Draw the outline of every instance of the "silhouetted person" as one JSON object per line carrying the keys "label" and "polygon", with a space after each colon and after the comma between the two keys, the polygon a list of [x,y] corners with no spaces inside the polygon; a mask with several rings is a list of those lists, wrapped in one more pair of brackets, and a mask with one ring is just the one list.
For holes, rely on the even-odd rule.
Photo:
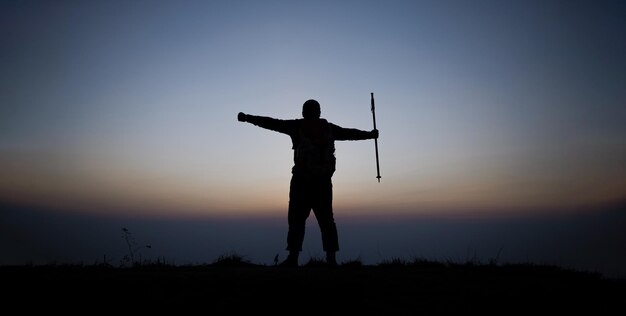
{"label": "silhouetted person", "polygon": [[238,121],[248,122],[260,127],[289,135],[292,141],[294,153],[294,164],[292,171],[289,196],[287,249],[289,253],[288,258],[279,265],[284,266],[298,266],[298,257],[301,250],[304,238],[306,221],[312,209],[316,217],[321,231],[323,248],[326,253],[327,265],[336,266],[336,253],[339,249],[337,230],[333,216],[332,201],[332,185],[331,178],[335,171],[334,140],[362,140],[378,138],[378,130],[365,131],[340,127],[320,118],[320,106],[317,101],[310,99],[303,104],[302,113],[303,119],[284,120],[238,113]]}

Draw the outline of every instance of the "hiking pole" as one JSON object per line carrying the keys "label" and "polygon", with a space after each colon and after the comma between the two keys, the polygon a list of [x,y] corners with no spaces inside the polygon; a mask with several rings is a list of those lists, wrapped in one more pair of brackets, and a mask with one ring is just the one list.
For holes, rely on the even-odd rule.
{"label": "hiking pole", "polygon": [[[375,138],[375,147],[376,159],[377,177],[379,184],[381,178],[380,173],[379,162],[378,147],[377,138]],[[371,93],[371,108],[373,119],[373,125],[375,131],[376,129],[375,108],[375,105],[373,93]]]}

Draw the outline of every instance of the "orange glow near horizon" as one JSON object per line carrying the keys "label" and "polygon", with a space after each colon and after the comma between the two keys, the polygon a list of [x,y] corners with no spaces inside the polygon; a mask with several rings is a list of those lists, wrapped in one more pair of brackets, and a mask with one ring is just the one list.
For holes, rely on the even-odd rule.
{"label": "orange glow near horizon", "polygon": [[[267,169],[241,177],[227,177],[228,170],[205,171],[199,174],[166,172],[128,165],[121,167],[106,166],[106,162],[54,160],[55,154],[17,156],[12,160],[3,159],[3,165],[11,167],[4,170],[0,185],[0,198],[5,201],[44,206],[97,214],[105,213],[151,217],[233,217],[250,215],[267,216],[286,215],[290,175],[283,166],[266,164]],[[537,174],[513,175],[497,168],[482,169],[475,163],[471,169],[447,170],[445,174],[424,170],[413,173],[404,173],[389,166],[380,185],[371,177],[356,176],[350,173],[362,167],[345,165],[345,171],[339,171],[334,180],[334,206],[338,215],[372,215],[381,212],[398,215],[441,213],[455,213],[469,215],[475,212],[499,213],[533,209],[560,209],[599,204],[620,200],[625,195],[620,190],[626,187],[626,177],[620,177],[618,173],[605,172],[602,176],[565,174],[558,178],[546,176],[541,183]],[[589,185],[601,180],[602,186]]]}

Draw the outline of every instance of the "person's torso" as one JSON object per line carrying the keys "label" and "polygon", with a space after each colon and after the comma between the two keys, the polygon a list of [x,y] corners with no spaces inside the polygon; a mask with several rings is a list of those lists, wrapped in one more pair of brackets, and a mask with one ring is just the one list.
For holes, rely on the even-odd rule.
{"label": "person's torso", "polygon": [[292,170],[294,174],[317,176],[332,176],[335,170],[335,159],[334,152],[335,150],[331,124],[324,119],[304,119],[298,120],[297,129],[293,133],[292,137],[294,153],[294,166]]}

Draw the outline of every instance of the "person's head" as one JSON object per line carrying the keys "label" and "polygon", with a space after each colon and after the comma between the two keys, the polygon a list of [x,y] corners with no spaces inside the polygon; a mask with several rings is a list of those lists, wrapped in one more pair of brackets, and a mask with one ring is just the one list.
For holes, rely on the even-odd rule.
{"label": "person's head", "polygon": [[302,113],[303,118],[307,119],[311,119],[319,118],[321,113],[320,106],[320,104],[315,100],[312,99],[308,100],[303,104]]}

